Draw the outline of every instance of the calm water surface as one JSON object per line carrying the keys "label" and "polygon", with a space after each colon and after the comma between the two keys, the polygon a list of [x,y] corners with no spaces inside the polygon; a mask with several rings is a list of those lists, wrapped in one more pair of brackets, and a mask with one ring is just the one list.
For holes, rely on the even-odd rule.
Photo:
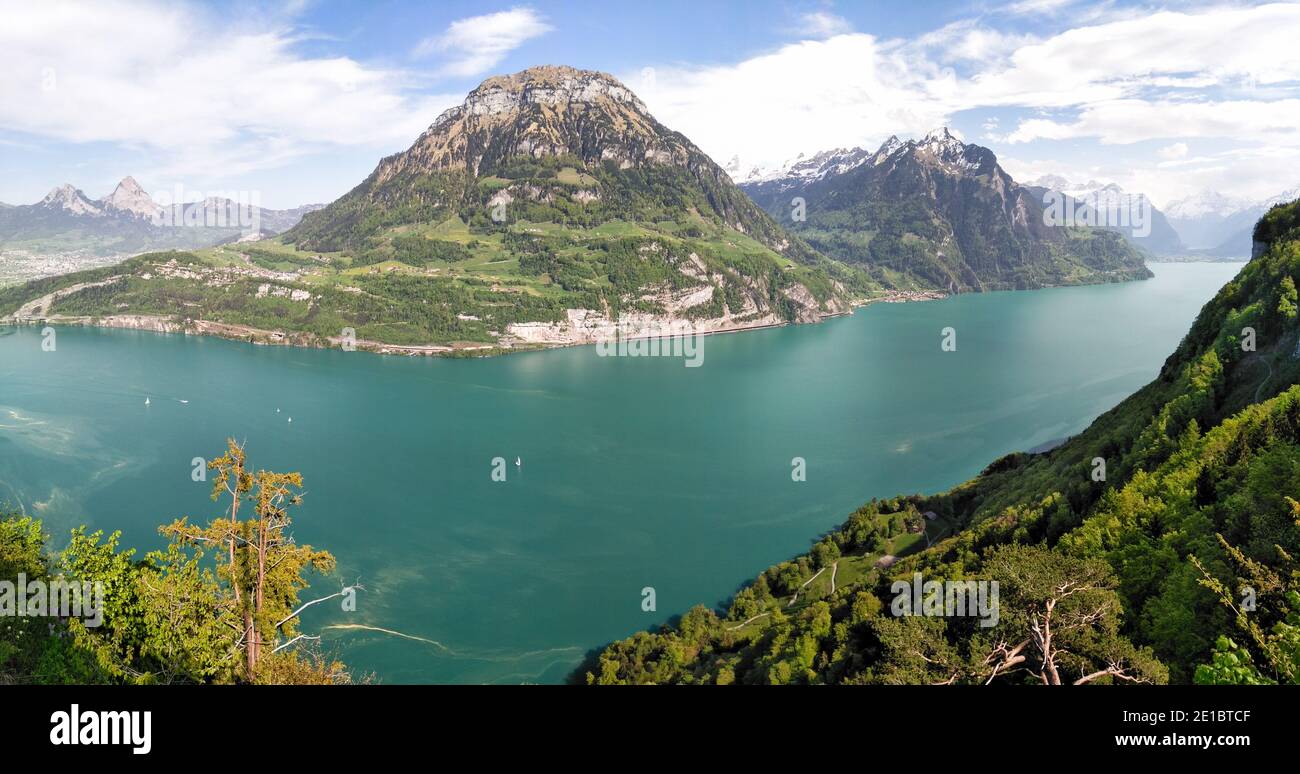
{"label": "calm water surface", "polygon": [[[355,613],[320,606],[307,614],[305,629],[357,624],[390,630],[324,629],[325,644],[354,668],[388,682],[552,682],[562,680],[589,649],[667,619],[697,603],[719,603],[759,570],[806,549],[812,540],[870,497],[941,490],[972,476],[997,456],[1074,433],[1154,376],[1203,305],[1242,264],[1155,264],[1150,282],[963,296],[939,302],[874,305],[825,324],[706,338],[701,368],[670,358],[600,358],[588,347],[476,360],[442,360],[256,346],[220,340],[123,331],[59,328],[56,352],[42,352],[38,329],[0,329],[0,499],[41,517],[60,545],[76,524],[122,531],[125,545],[158,547],[157,525],[182,515],[203,519],[217,515],[206,484],[191,481],[191,459],[218,454],[227,435],[246,440],[253,465],[304,473],[308,495],[296,518],[296,537],[336,554],[341,579],[364,584]],[[507,482],[491,481],[492,458],[509,459]],[[641,612],[641,588],[657,591],[658,613]],[[790,474],[792,457],[807,460],[807,482],[794,483]],[[940,330],[957,329],[957,352],[940,351]],[[337,591],[338,579],[325,579],[317,587]]]}

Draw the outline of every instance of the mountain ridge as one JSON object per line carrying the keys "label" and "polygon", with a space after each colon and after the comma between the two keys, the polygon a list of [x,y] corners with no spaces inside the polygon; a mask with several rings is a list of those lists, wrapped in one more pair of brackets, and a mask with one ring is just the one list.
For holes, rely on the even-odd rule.
{"label": "mountain ridge", "polygon": [[[966,143],[945,126],[906,142],[893,136],[872,154],[855,148],[829,157],[813,170],[807,161],[787,167],[787,174],[740,186],[757,202],[825,255],[863,268],[884,285],[937,288],[950,292],[1025,288],[1146,278],[1150,276],[1137,253],[1119,236],[1100,229],[1047,224],[1043,201],[1005,172],[990,149]],[[803,211],[794,206],[796,198],[803,203]]]}

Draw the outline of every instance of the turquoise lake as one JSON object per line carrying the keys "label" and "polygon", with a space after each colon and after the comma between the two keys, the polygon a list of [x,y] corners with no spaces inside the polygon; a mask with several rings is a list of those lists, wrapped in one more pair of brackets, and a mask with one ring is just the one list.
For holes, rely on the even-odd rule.
{"label": "turquoise lake", "polygon": [[[671,357],[598,357],[592,346],[465,361],[247,345],[223,340],[125,331],[59,328],[55,352],[43,352],[39,328],[0,329],[0,501],[41,517],[59,547],[74,524],[123,532],[123,544],[149,549],[160,545],[156,527],[184,514],[203,521],[217,514],[207,484],[191,481],[191,459],[219,454],[228,435],[245,440],[253,466],[303,472],[307,496],[295,517],[296,538],[336,554],[340,576],[316,583],[326,593],[358,578],[364,586],[355,613],[322,604],[308,612],[302,625],[357,672],[388,682],[559,682],[589,650],[702,604],[720,604],[759,570],[799,553],[870,497],[941,490],[971,477],[996,457],[1074,433],[1154,377],[1203,305],[1242,264],[1155,264],[1153,280],[1125,284],[962,296],[938,302],[874,305],[825,323],[706,338],[700,368]],[[494,457],[508,459],[506,482],[491,480]],[[956,329],[956,352],[941,351],[941,329]],[[641,589],[656,590],[657,612],[642,612]],[[793,457],[806,459],[807,481],[791,481]],[[326,629],[354,624],[386,630]]]}

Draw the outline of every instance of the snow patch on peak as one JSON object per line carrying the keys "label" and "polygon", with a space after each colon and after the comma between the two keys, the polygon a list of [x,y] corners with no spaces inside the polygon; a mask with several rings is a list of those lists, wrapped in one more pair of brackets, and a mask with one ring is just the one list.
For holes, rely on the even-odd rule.
{"label": "snow patch on peak", "polygon": [[787,181],[789,185],[803,184],[848,172],[873,158],[873,154],[860,147],[848,148],[839,148],[817,152],[811,156],[801,154],[774,169],[753,168],[747,173],[740,173],[739,159],[735,158],[726,168],[731,174],[733,163],[739,176],[733,173],[733,179],[742,184],[750,184],[777,181]]}
{"label": "snow patch on peak", "polygon": [[1255,204],[1248,200],[1223,194],[1216,191],[1205,190],[1171,202],[1163,209],[1168,216],[1178,219],[1193,219],[1207,217],[1228,217],[1251,207]]}
{"label": "snow patch on peak", "polygon": [[904,143],[895,135],[891,135],[879,148],[873,156],[873,164],[878,165],[899,149],[903,147]]}

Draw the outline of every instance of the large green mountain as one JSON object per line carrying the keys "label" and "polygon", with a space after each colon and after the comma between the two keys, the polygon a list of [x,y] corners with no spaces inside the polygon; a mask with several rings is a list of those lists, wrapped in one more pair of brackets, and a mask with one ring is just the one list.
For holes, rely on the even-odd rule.
{"label": "large green mountain", "polygon": [[365,181],[276,240],[138,257],[108,271],[84,272],[0,292],[0,316],[213,333],[270,342],[333,345],[351,328],[359,348],[393,352],[470,352],[591,342],[611,335],[656,336],[690,327],[704,332],[806,322],[849,311],[854,300],[879,288],[863,272],[824,257],[775,222],[732,183],[728,175],[685,137],[659,124],[630,90],[608,75],[565,67],[539,67],[489,79],[435,121],[407,151],[385,158]]}
{"label": "large green mountain", "polygon": [[[694,318],[813,321],[825,314],[845,311],[852,295],[870,286],[861,275],[825,259],[776,223],[733,184],[725,172],[684,136],[660,124],[632,92],[608,74],[548,65],[486,80],[459,105],[443,113],[410,149],[384,159],[366,180],[332,205],[305,218],[285,239],[308,251],[346,251],[363,265],[391,259],[419,264],[424,253],[445,249],[432,227],[449,222],[466,224],[473,235],[504,237],[521,273],[533,275],[597,299],[599,311],[636,306],[671,314],[687,312],[673,295],[691,298]],[[616,261],[611,255],[632,247],[632,261]]]}
{"label": "large green mountain", "polygon": [[1047,224],[1042,196],[1013,181],[988,148],[962,142],[944,128],[918,140],[903,142],[891,137],[875,154],[859,149],[826,152],[789,166],[784,172],[743,184],[742,188],[768,212],[827,256],[866,268],[877,281],[892,287],[929,287],[955,292],[1028,288],[1149,278],[1140,253],[1117,234],[1103,229]]}
{"label": "large green mountain", "polygon": [[[785,683],[877,683],[1300,682],[1300,510],[1300,349],[1296,283],[1300,276],[1300,202],[1274,208],[1256,227],[1255,240],[1266,248],[1208,303],[1157,378],[1062,446],[1042,454],[1017,453],[997,460],[975,479],[939,495],[902,497],[866,504],[803,556],[770,568],[738,594],[723,614],[698,606],[673,626],[612,644],[585,668],[592,682]],[[894,581],[912,581],[916,572],[926,580],[1000,582],[998,625],[984,628],[974,616],[895,616]]]}

